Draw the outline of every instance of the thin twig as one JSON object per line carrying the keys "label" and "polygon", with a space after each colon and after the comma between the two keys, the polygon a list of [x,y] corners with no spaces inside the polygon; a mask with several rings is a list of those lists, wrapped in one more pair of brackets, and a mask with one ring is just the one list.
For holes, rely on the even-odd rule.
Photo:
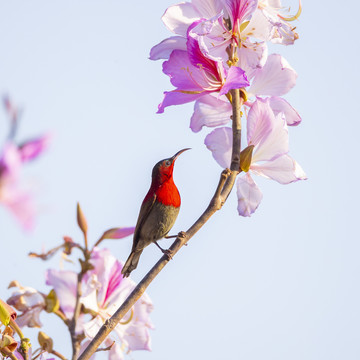
{"label": "thin twig", "polygon": [[67,360],[67,358],[55,350],[52,350],[51,353],[52,354],[56,356],[62,360]]}
{"label": "thin twig", "polygon": [[109,346],[105,348],[99,348],[95,351],[97,352],[106,351],[110,351],[113,346],[115,343],[115,341],[113,341],[113,343]]}
{"label": "thin twig", "polygon": [[[221,209],[232,189],[236,178],[240,170],[241,129],[241,116],[240,109],[243,104],[244,100],[240,95],[240,90],[231,90],[232,99],[233,117],[232,116],[233,126],[233,143],[232,160],[230,168],[223,171],[220,178],[219,183],[212,199],[209,205],[205,211],[193,225],[188,229],[186,233],[181,232],[169,249],[172,257],[177,253],[182,246],[186,244],[217,210]],[[109,334],[143,294],[152,281],[166,265],[170,259],[169,255],[165,254],[160,259],[138,284],[119,309],[115,312],[111,318],[107,319],[96,335],[77,360],[88,360],[96,351]]]}
{"label": "thin twig", "polygon": [[83,276],[83,271],[82,269],[78,275],[77,283],[76,296],[76,300],[73,318],[72,319],[68,327],[70,332],[72,343],[72,348],[73,352],[72,356],[72,360],[76,360],[80,349],[80,343],[78,337],[76,333],[76,326],[78,318],[80,314],[81,307],[80,298],[82,294],[81,284]]}

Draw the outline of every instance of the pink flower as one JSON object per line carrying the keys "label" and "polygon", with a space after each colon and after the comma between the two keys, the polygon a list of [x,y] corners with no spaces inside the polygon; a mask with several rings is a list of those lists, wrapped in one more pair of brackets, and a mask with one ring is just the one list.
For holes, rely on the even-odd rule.
{"label": "pink flower", "polygon": [[[284,99],[279,96],[287,94],[294,86],[298,75],[283,57],[277,54],[271,54],[268,58],[264,66],[253,72],[250,79],[250,86],[247,90],[248,92],[249,100],[245,105],[250,106],[257,96],[270,96],[269,101],[270,106],[275,115],[282,113],[285,117],[288,126],[292,126],[297,125],[301,122],[301,118],[297,111]],[[232,109],[231,105],[225,97],[217,97],[207,95],[196,101],[192,117],[190,126],[193,131],[197,132],[201,130],[203,126],[214,127],[227,124],[230,120],[230,116],[232,113]]]}
{"label": "pink flower", "polygon": [[200,98],[208,94],[217,93],[221,96],[226,94],[231,89],[244,87],[249,85],[243,70],[236,67],[231,67],[227,72],[222,62],[215,61],[206,57],[200,50],[198,41],[188,35],[187,46],[187,51],[179,50],[174,50],[171,54],[169,60],[163,63],[163,72],[169,75],[171,83],[177,88],[170,92],[165,92],[164,100],[159,106],[158,113],[164,112],[164,108],[171,105],[183,104]]}
{"label": "pink flower", "polygon": [[[187,2],[174,5],[168,8],[163,15],[162,20],[168,29],[177,35],[166,39],[151,49],[150,56],[151,60],[168,59],[172,51],[176,49],[186,50],[186,39],[190,25],[196,22],[202,27],[202,22],[209,20],[211,22],[204,26],[207,30],[212,22],[215,28],[211,38],[214,48],[223,48],[229,45],[234,36],[240,32],[240,27],[243,22],[250,19],[257,6],[257,0],[211,0],[207,1],[197,0],[193,0],[191,3]],[[223,19],[229,16],[232,29],[231,31],[223,26]],[[228,59],[222,58],[223,62]]]}
{"label": "pink flower", "polygon": [[[257,99],[251,107],[247,119],[247,136],[248,146],[253,145],[254,147],[250,169],[245,175],[240,177],[237,182],[238,210],[239,214],[243,216],[249,216],[256,210],[262,199],[262,193],[250,175],[251,173],[275,180],[281,184],[288,184],[295,181],[306,179],[306,175],[298,163],[289,156],[288,135],[287,125],[283,113],[275,115],[271,108],[269,99]],[[214,159],[223,167],[228,167],[230,164],[232,144],[232,128],[217,128],[207,136],[205,140],[205,144],[212,152]]]}
{"label": "pink flower", "polygon": [[[88,271],[83,279],[82,286],[82,291],[83,295],[80,300],[83,305],[92,315],[92,319],[88,320],[82,315],[79,322],[77,332],[83,332],[87,339],[92,339],[107,318],[113,314],[135,287],[135,283],[131,280],[127,278],[123,278],[121,274],[122,264],[106,249],[95,249],[90,260],[95,269]],[[151,300],[145,293],[124,318],[122,322],[114,329],[114,333],[120,341],[121,345],[115,344],[109,352],[109,358],[121,359],[121,352],[135,350],[150,350],[150,340],[149,329],[154,328],[149,318],[149,314],[152,310],[153,306]],[[72,318],[75,303],[77,276],[75,272],[67,271],[47,270],[47,284],[53,286],[60,302],[60,307],[68,319]],[[109,346],[112,342],[113,334],[105,342],[105,346]]]}
{"label": "pink flower", "polygon": [[30,192],[21,186],[20,176],[22,165],[28,161],[37,158],[47,147],[49,140],[49,136],[47,135],[28,141],[19,146],[18,146],[11,142],[6,143],[0,156],[0,202],[11,211],[21,224],[25,230],[30,230],[34,227],[35,211],[35,206]]}

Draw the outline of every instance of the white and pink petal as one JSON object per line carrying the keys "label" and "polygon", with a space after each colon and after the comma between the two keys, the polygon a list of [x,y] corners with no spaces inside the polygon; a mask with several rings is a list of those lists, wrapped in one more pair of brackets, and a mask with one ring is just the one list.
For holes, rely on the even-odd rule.
{"label": "white and pink petal", "polygon": [[231,161],[232,149],[233,138],[232,133],[232,129],[228,127],[222,127],[214,130],[209,134],[206,137],[204,142],[207,148],[211,151],[214,158],[222,168],[226,168],[230,166]]}
{"label": "white and pink petal", "polygon": [[162,17],[162,21],[169,30],[178,35],[186,37],[188,28],[193,22],[201,18],[201,14],[198,11],[193,5],[192,3],[186,2],[175,5],[171,6],[167,9]]}
{"label": "white and pink petal", "polygon": [[186,42],[186,38],[181,36],[173,36],[162,41],[151,49],[149,59],[151,60],[168,59],[173,50],[181,50],[186,51],[187,49]]}
{"label": "white and pink petal", "polygon": [[273,114],[269,118],[271,122],[271,131],[266,137],[262,139],[261,143],[254,149],[252,162],[254,163],[262,161],[269,161],[274,159],[284,154],[288,153],[289,149],[288,129],[282,113],[279,113],[276,118],[269,106],[269,114]]}
{"label": "white and pink petal", "polygon": [[285,118],[285,119],[288,126],[294,126],[298,125],[301,121],[302,120],[298,112],[284,99],[280,97],[274,96],[269,98],[270,107],[271,107],[275,115],[277,115],[282,112]]}
{"label": "white and pink petal", "polygon": [[249,173],[247,173],[243,176],[239,176],[236,184],[237,190],[238,205],[237,209],[240,216],[248,217],[255,212],[259,205],[263,197],[262,193],[258,186],[253,180]]}
{"label": "white and pink petal", "polygon": [[75,306],[76,298],[77,274],[72,271],[65,271],[52,269],[48,269],[46,273],[46,284],[53,287],[58,298],[60,303],[60,307],[68,319],[72,318]]}
{"label": "white and pink petal", "polygon": [[251,171],[256,174],[276,181],[282,184],[288,184],[299,180],[303,180],[307,179],[306,174],[298,163],[288,155],[283,155],[271,161],[265,162],[261,164],[252,164]]}
{"label": "white and pink petal", "polygon": [[232,106],[226,98],[222,97],[218,97],[214,94],[210,94],[202,97],[195,102],[194,108],[194,112],[191,118],[190,127],[193,132],[199,132],[204,126],[209,127],[215,127],[225,125],[230,121],[230,117],[232,114]]}
{"label": "white and pink petal", "polygon": [[291,90],[291,88],[295,86],[297,75],[295,71],[282,56],[275,54],[269,55],[265,64],[262,68],[259,68],[256,72],[251,85],[248,91],[250,95],[261,95],[280,96],[285,94]]}

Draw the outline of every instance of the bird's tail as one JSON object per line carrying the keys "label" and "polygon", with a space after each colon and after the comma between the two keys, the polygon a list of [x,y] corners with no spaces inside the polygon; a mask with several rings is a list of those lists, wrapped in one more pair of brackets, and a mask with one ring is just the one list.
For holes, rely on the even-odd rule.
{"label": "bird's tail", "polygon": [[143,250],[139,250],[141,251],[132,251],[125,264],[121,272],[123,275],[123,277],[128,277],[133,270],[136,269],[137,265],[139,261],[140,256]]}

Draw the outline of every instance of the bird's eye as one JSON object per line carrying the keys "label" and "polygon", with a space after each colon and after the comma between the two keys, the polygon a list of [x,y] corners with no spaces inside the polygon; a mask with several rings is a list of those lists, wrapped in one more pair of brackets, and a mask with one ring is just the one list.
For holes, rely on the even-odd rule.
{"label": "bird's eye", "polygon": [[171,161],[170,160],[166,160],[165,163],[166,166],[170,166],[171,165]]}

